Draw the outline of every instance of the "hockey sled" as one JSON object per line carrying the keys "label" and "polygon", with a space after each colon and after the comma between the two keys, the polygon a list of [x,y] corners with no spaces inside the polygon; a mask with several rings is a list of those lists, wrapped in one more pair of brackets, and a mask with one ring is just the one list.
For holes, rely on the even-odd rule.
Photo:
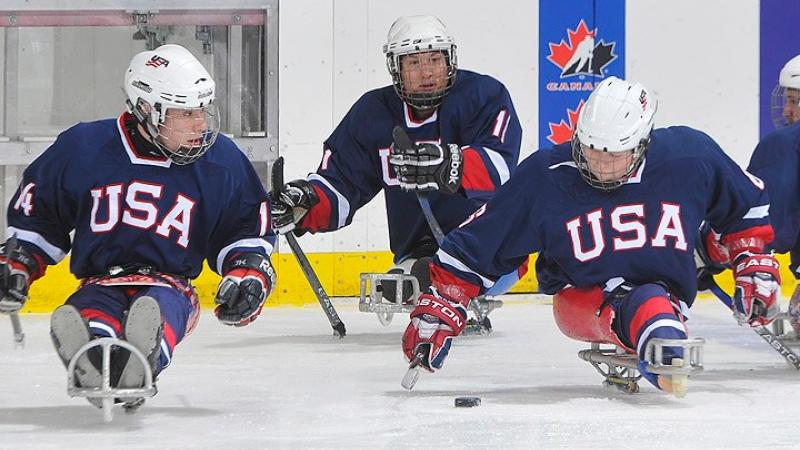
{"label": "hockey sled", "polygon": [[[395,313],[410,313],[416,307],[420,293],[419,282],[415,276],[408,274],[376,273],[362,273],[360,277],[359,311],[376,314],[380,323],[386,327],[390,324]],[[475,317],[468,320],[464,334],[488,334],[493,330],[488,316],[490,312],[502,306],[503,302],[492,297],[480,296],[469,301],[468,309],[474,313]],[[394,301],[384,298],[382,282],[390,282],[396,284]],[[407,282],[411,287],[411,296],[407,295],[406,288]]]}
{"label": "hockey sled", "polygon": [[[409,313],[415,308],[420,294],[419,283],[415,276],[407,274],[373,273],[361,273],[360,278],[359,311],[376,314],[380,323],[386,327],[390,324],[395,313]],[[396,285],[394,302],[383,297],[383,282],[390,282]],[[406,283],[410,283],[412,288],[411,296],[409,297],[405,291]],[[404,302],[403,298],[410,298],[409,302]]]}
{"label": "hockey sled", "polygon": [[[664,339],[654,338],[649,341],[645,351],[645,361],[647,361],[647,369],[650,373],[671,376],[673,387],[673,393],[678,397],[685,395],[687,377],[703,371],[703,346],[705,341],[701,338],[681,339]],[[637,355],[628,353],[616,346],[609,346],[601,347],[601,343],[591,343],[591,349],[581,350],[577,355],[582,359],[590,363],[605,379],[604,385],[617,388],[627,393],[635,393],[639,391],[639,381],[642,376],[638,370],[639,359]],[[684,349],[684,359],[674,359],[672,364],[663,364],[663,347],[680,347]]]}
{"label": "hockey sled", "polygon": [[788,313],[782,312],[776,316],[772,324],[772,330],[776,337],[786,346],[796,348],[800,348],[800,337],[793,329],[790,323],[790,317]]}
{"label": "hockey sled", "polygon": [[[122,404],[126,411],[133,411],[142,403],[140,399],[151,397],[157,393],[157,389],[153,381],[153,372],[146,356],[133,345],[123,340],[107,337],[92,340],[80,348],[71,359],[67,368],[67,394],[72,397],[84,397],[90,399],[100,399],[105,423],[113,419],[113,407],[117,398],[133,399],[133,400]],[[142,387],[136,388],[116,388],[111,386],[111,352],[114,347],[125,349],[130,352],[130,356],[139,362],[144,371],[144,382]],[[100,387],[83,387],[77,379],[76,374],[76,367],[79,359],[84,355],[88,356],[89,349],[100,347],[102,354],[102,368],[101,372],[102,382]]]}

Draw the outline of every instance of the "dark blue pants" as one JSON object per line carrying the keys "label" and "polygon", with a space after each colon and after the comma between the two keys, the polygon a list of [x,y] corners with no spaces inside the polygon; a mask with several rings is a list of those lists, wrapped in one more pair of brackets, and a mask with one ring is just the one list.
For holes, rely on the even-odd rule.
{"label": "dark blue pants", "polygon": [[[645,284],[634,288],[624,296],[611,300],[611,304],[615,312],[615,317],[612,323],[612,328],[622,342],[627,346],[636,350],[640,360],[644,358],[646,346],[650,339],[654,338],[677,339],[687,339],[687,333],[680,310],[680,306],[674,301],[665,287],[660,284]],[[675,357],[683,357],[683,348],[665,347],[664,352],[664,363],[669,363]]]}
{"label": "dark blue pants", "polygon": [[134,300],[145,295],[152,297],[159,303],[164,324],[164,332],[160,346],[161,352],[154,375],[159,373],[170,364],[174,348],[192,328],[196,320],[199,306],[178,289],[162,286],[113,286],[93,284],[88,284],[81,287],[67,299],[66,303],[78,308],[82,316],[88,320],[90,330],[95,336],[106,337],[124,338],[122,327],[125,314]]}

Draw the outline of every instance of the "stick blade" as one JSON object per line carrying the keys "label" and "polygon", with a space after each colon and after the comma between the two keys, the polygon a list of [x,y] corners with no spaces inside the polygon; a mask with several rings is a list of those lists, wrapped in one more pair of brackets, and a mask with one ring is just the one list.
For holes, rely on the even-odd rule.
{"label": "stick blade", "polygon": [[413,147],[413,143],[403,128],[399,126],[395,126],[392,133],[394,142],[399,148],[404,149],[408,149]]}
{"label": "stick blade", "polygon": [[273,163],[271,170],[271,190],[276,193],[279,193],[282,189],[284,185],[284,158],[280,155]]}
{"label": "stick blade", "polygon": [[338,336],[340,339],[345,337],[346,335],[346,329],[344,323],[340,320],[339,323],[333,326],[334,334],[334,336]]}
{"label": "stick blade", "polygon": [[420,367],[413,367],[408,369],[405,375],[401,381],[401,386],[407,390],[411,391],[417,382],[419,378],[420,374]]}

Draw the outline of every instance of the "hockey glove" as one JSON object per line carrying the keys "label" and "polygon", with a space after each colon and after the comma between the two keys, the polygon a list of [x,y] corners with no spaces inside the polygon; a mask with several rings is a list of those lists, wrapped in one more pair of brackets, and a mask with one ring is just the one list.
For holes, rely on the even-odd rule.
{"label": "hockey glove", "polygon": [[279,193],[274,190],[270,192],[272,226],[276,233],[281,234],[285,234],[295,229],[297,225],[314,205],[318,204],[320,200],[313,186],[307,180],[295,180],[285,184]]}
{"label": "hockey glove", "polygon": [[734,314],[741,325],[747,323],[752,326],[765,325],[770,323],[780,311],[778,294],[780,286],[779,264],[773,256],[768,254],[755,254],[744,252],[737,257],[733,266],[736,288],[733,300]]}
{"label": "hockey glove", "polygon": [[720,235],[716,234],[708,225],[704,225],[699,229],[698,239],[694,254],[697,271],[697,279],[698,291],[709,290],[715,283],[713,276],[723,272],[726,268],[730,268],[730,258],[728,249],[720,242]]}
{"label": "hockey glove", "polygon": [[0,245],[0,313],[11,313],[21,309],[28,297],[30,282],[40,275],[40,265],[34,256],[22,247],[14,243],[9,247],[9,242]]}
{"label": "hockey glove", "polygon": [[402,341],[402,347],[406,358],[411,361],[418,357],[419,366],[431,372],[441,369],[445,359],[448,355],[452,338],[460,334],[465,327],[467,315],[466,309],[460,304],[451,302],[436,295],[424,294],[420,296],[418,304],[410,315],[411,321],[405,331]]}
{"label": "hockey glove", "polygon": [[224,276],[219,286],[215,301],[217,305],[214,312],[220,322],[228,325],[239,326],[244,326],[256,320],[262,309],[264,303],[275,284],[276,275],[268,256],[254,253],[242,253],[229,258],[225,264]]}
{"label": "hockey glove", "polygon": [[464,168],[462,152],[461,148],[455,144],[435,144],[429,143],[413,144],[403,129],[395,126],[393,134],[394,141],[390,149],[389,163],[392,167],[402,189],[409,191],[433,191],[438,190],[446,194],[455,194],[461,186]]}

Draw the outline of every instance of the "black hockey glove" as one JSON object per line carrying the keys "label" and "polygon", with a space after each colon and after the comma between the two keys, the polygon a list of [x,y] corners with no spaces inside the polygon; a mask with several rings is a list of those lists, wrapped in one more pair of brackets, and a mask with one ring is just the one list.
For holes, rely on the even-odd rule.
{"label": "black hockey glove", "polygon": [[28,298],[28,292],[32,276],[40,271],[39,265],[34,256],[22,247],[16,244],[17,239],[13,238],[0,246],[0,313],[10,313],[20,310]]}
{"label": "black hockey glove", "polygon": [[[282,187],[280,192],[270,191],[272,227],[275,232],[279,234],[285,234],[295,229],[297,225],[312,207],[320,202],[320,200],[312,184],[305,180],[295,180],[289,182]],[[295,234],[301,235],[304,230],[296,230]]]}
{"label": "black hockey glove", "polygon": [[392,167],[400,183],[401,188],[408,191],[433,191],[438,190],[446,194],[455,194],[461,186],[464,168],[464,164],[461,148],[455,144],[433,144],[429,143],[413,144],[404,130],[400,127],[396,126],[393,131],[393,143],[390,149],[389,163]]}
{"label": "black hockey glove", "polygon": [[276,282],[276,275],[269,258],[264,255],[253,253],[241,253],[228,258],[224,266],[224,277],[220,283],[215,301],[218,306],[213,310],[219,321],[227,325],[244,326],[256,320],[262,309],[264,302],[271,292]]}

